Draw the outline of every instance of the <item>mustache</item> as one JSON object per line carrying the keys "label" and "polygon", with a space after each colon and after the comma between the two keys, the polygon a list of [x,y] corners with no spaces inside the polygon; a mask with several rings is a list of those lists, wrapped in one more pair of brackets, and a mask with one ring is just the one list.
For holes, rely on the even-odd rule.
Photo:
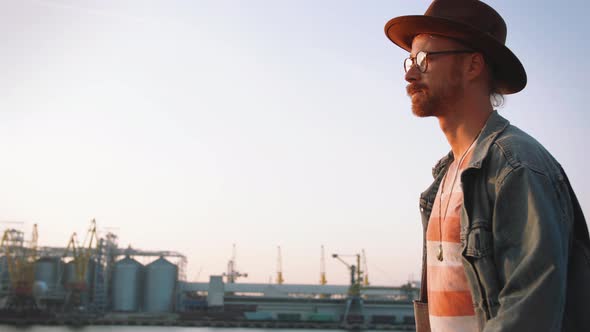
{"label": "mustache", "polygon": [[427,88],[427,86],[423,84],[415,83],[411,83],[413,84],[408,84],[406,87],[406,91],[408,96],[411,96],[412,94],[421,90],[426,90]]}

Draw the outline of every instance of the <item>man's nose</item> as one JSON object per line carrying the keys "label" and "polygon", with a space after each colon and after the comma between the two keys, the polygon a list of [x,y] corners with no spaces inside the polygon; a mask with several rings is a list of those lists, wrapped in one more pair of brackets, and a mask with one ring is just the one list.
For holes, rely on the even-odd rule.
{"label": "man's nose", "polygon": [[420,72],[418,69],[418,66],[415,64],[413,64],[405,74],[405,80],[410,83],[415,81],[419,78]]}

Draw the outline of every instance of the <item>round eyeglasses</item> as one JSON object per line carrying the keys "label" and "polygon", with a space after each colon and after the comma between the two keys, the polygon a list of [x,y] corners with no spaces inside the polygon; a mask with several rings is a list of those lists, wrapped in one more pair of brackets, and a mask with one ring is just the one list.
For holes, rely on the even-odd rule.
{"label": "round eyeglasses", "polygon": [[426,72],[428,65],[428,56],[437,55],[450,54],[471,53],[475,52],[471,50],[449,50],[447,51],[439,51],[433,52],[419,51],[415,57],[410,56],[404,60],[404,67],[406,74],[415,64],[421,73]]}

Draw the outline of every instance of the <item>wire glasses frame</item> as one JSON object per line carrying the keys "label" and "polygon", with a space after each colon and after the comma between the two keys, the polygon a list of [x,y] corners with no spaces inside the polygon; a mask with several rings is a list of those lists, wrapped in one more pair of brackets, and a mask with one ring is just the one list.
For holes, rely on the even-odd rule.
{"label": "wire glasses frame", "polygon": [[419,51],[415,57],[410,56],[404,60],[404,69],[406,73],[415,65],[416,65],[421,73],[427,72],[428,64],[428,56],[434,55],[453,54],[469,53],[473,53],[476,51],[468,50],[449,50],[447,51],[439,51],[433,52]]}

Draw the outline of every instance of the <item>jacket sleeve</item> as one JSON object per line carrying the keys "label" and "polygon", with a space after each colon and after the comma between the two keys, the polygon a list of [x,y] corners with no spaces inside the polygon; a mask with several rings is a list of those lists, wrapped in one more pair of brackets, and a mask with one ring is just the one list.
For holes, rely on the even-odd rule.
{"label": "jacket sleeve", "polygon": [[567,265],[571,220],[568,216],[567,199],[563,181],[557,180],[547,175],[525,166],[519,166],[508,173],[496,188],[496,199],[493,205],[492,229],[494,240],[494,258],[500,286],[497,311],[493,318],[485,322],[484,332],[501,331],[560,331],[565,304]]}

